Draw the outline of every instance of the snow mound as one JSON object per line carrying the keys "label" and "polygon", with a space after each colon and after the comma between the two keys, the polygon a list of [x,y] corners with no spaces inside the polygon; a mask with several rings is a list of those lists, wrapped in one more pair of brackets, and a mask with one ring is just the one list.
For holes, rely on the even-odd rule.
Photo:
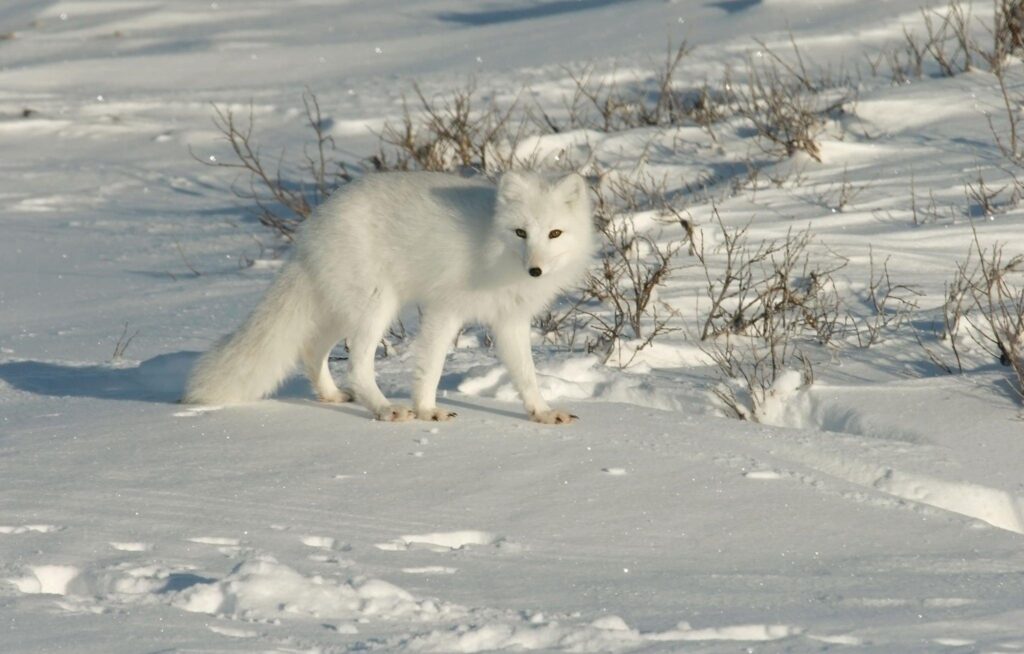
{"label": "snow mound", "polygon": [[[539,387],[542,395],[547,401],[597,399],[635,404],[646,407],[667,410],[680,410],[680,403],[677,399],[654,387],[641,375],[626,375],[616,374],[609,368],[601,364],[597,356],[579,356],[565,359],[552,359],[542,363],[538,362],[537,374]],[[475,366],[467,371],[457,387],[458,392],[468,395],[493,398],[508,402],[518,402],[519,396],[506,369],[500,364]]]}
{"label": "snow mound", "polygon": [[324,619],[354,619],[370,616],[386,619],[402,618],[427,620],[463,612],[456,605],[430,600],[418,600],[402,588],[380,579],[363,579],[344,582],[318,576],[307,577],[268,556],[242,562],[226,577],[214,583],[197,584],[177,594],[170,604],[185,611],[253,620],[275,619],[284,616]]}
{"label": "snow mound", "polygon": [[45,565],[31,567],[23,577],[10,580],[21,593],[62,595],[96,605],[125,607],[166,604],[187,612],[253,622],[277,621],[282,619],[381,620],[425,621],[462,618],[467,611],[456,605],[431,599],[420,600],[402,588],[381,579],[359,577],[345,581],[316,575],[306,576],[271,557],[266,555],[243,561],[221,579],[200,576],[190,569],[172,568],[160,564],[136,565],[120,564],[107,568],[82,571],[72,566]]}
{"label": "snow mound", "polygon": [[[538,366],[538,381],[542,394],[549,399],[586,399],[594,397],[599,393],[602,386],[608,382],[610,375],[598,366],[596,357],[580,357],[561,361],[554,361]],[[486,365],[473,367],[468,371],[458,387],[458,391],[465,394],[486,397],[512,402],[519,398],[506,369],[501,365]]]}
{"label": "snow mound", "polygon": [[645,373],[654,368],[681,368],[711,365],[715,363],[710,355],[698,346],[688,342],[671,343],[667,342],[649,342],[642,339],[619,342],[609,359],[610,363],[628,363],[626,370],[630,372]]}
{"label": "snow mound", "polygon": [[794,370],[786,370],[781,373],[767,391],[763,400],[756,408],[755,415],[758,421],[764,424],[779,425],[787,424],[787,412],[790,408],[790,404],[801,389],[804,383],[802,374]]}
{"label": "snow mound", "polygon": [[[894,457],[893,449],[926,443],[944,429],[939,421],[949,418],[946,414],[927,415],[928,410],[919,409],[907,399],[922,392],[921,385],[907,382],[869,388],[838,387],[821,384],[805,386],[800,373],[791,370],[781,373],[754,414],[759,423],[802,429],[812,428],[842,435],[829,443],[827,452],[821,447],[783,447],[777,451],[794,460],[850,482],[896,497],[968,516],[1013,533],[1024,533],[1024,498],[1018,490],[965,478],[962,470],[947,466],[930,470],[916,470],[914,464]],[[748,478],[770,478],[750,472]]]}

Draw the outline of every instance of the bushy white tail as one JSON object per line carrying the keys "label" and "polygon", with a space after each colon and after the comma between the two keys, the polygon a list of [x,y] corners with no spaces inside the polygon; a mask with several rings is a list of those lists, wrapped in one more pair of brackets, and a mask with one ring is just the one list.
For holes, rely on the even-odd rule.
{"label": "bushy white tail", "polygon": [[293,368],[303,345],[313,328],[315,305],[311,283],[297,264],[291,262],[284,269],[253,312],[237,331],[223,339],[197,361],[188,380],[182,402],[200,404],[230,404],[257,400],[273,392]]}

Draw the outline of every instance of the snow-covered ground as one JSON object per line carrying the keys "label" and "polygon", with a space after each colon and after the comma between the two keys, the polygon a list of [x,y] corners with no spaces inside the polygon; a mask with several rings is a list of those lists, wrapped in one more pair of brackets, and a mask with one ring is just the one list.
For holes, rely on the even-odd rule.
{"label": "snow-covered ground", "polygon": [[[967,375],[944,375],[917,340],[951,363],[949,348],[934,336],[946,287],[974,239],[1024,251],[1024,225],[1019,208],[987,217],[966,207],[965,182],[1007,183],[1005,167],[985,116],[1004,129],[999,85],[983,70],[900,85],[870,74],[863,55],[900,40],[903,25],[920,25],[919,0],[682,0],[296,1],[9,0],[0,5],[0,561],[0,652],[441,651],[1022,651],[1024,642],[1024,418],[1006,369],[967,350]],[[784,375],[755,423],[728,418],[713,392],[716,376],[695,340],[696,302],[704,276],[684,250],[662,297],[695,324],[659,340],[626,370],[540,343],[535,350],[546,394],[582,417],[576,425],[555,429],[526,422],[494,355],[473,332],[450,357],[441,400],[460,414],[451,424],[378,424],[357,407],[317,405],[298,377],[272,401],[210,411],[175,404],[194,356],[241,320],[270,280],[285,249],[230,192],[228,176],[191,158],[224,155],[209,103],[253,111],[267,152],[304,140],[302,89],[316,92],[342,155],[354,163],[374,151],[382,120],[398,118],[414,81],[429,94],[456,88],[472,74],[479,89],[506,99],[525,89],[556,113],[581,66],[626,78],[662,59],[668,38],[696,45],[683,70],[697,86],[763,43],[783,53],[791,32],[809,62],[862,73],[852,113],[821,135],[821,163],[795,158],[803,172],[788,183],[713,195],[723,224],[748,227],[752,242],[812,227],[815,247],[849,260],[833,278],[846,303],[865,302],[873,262],[914,293],[913,327],[885,334],[873,348],[837,347],[817,362],[812,386]],[[673,183],[728,176],[752,147],[748,133],[723,127],[716,143],[698,127],[550,136],[537,148],[556,151],[569,142],[606,168],[627,170],[638,164]],[[406,347],[378,361],[385,392],[408,396]],[[689,207],[710,252],[720,238],[708,203]],[[112,357],[120,336],[136,334],[122,357]],[[1009,78],[1014,93],[1022,91],[1018,63]],[[857,192],[840,207],[843,186]]]}

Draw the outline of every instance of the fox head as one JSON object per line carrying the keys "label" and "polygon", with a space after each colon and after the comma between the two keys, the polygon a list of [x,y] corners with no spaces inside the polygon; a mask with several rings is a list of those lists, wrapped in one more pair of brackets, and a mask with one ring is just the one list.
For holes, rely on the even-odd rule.
{"label": "fox head", "polygon": [[534,277],[548,276],[561,272],[578,271],[594,251],[594,231],[591,208],[586,182],[580,175],[573,173],[553,181],[532,172],[515,171],[504,174],[498,185],[495,226],[498,238],[508,250],[520,256],[524,274]]}

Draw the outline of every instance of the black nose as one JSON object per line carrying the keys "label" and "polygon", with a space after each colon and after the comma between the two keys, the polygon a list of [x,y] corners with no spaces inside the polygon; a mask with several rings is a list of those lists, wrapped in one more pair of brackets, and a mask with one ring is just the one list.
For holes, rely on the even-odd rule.
{"label": "black nose", "polygon": [[533,267],[529,269],[529,274],[534,277],[538,277],[542,275],[542,270],[538,267]]}

